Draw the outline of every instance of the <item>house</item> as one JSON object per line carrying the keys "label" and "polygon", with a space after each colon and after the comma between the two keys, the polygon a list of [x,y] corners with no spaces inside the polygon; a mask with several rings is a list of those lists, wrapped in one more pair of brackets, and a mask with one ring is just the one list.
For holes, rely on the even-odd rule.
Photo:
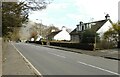
{"label": "house", "polygon": [[51,30],[53,31],[47,36],[48,38],[48,40],[56,40],[60,41],[63,40],[70,41],[70,35],[66,29],[64,25],[62,28],[62,30],[55,31]]}
{"label": "house", "polygon": [[33,38],[31,38],[30,41],[35,41],[35,39]]}
{"label": "house", "polygon": [[81,33],[86,30],[89,29],[99,34],[100,37],[102,37],[104,33],[105,32],[109,30],[112,26],[112,20],[111,22],[110,17],[108,13],[107,15],[106,15],[104,20],[95,21],[86,23],[80,22],[74,30],[70,33],[71,37],[71,42],[76,42],[76,43],[80,42],[82,38]]}
{"label": "house", "polygon": [[43,37],[42,36],[38,34],[37,37],[36,41],[40,41]]}

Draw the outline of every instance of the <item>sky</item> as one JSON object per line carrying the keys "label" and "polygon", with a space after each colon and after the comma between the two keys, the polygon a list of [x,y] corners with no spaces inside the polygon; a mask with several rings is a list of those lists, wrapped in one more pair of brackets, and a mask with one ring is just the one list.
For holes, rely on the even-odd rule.
{"label": "sky", "polygon": [[[85,22],[85,23],[88,22],[96,21],[105,19],[105,15],[108,14],[109,14],[111,19],[113,22],[117,22],[118,20],[118,3],[120,0],[53,0],[52,3],[47,6],[47,8],[41,11],[36,11],[32,12],[29,16],[29,19],[35,22],[45,24],[43,25],[48,25],[48,26],[52,24],[57,27],[61,29],[62,27],[63,26],[67,26],[65,27],[69,28],[73,30],[75,27],[76,29],[76,25],[79,24],[80,21]],[[39,20],[36,20],[37,19]]]}

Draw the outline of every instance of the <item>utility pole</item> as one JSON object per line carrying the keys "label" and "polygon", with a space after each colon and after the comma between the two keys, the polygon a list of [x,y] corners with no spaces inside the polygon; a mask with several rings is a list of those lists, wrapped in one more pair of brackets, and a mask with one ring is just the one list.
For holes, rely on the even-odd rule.
{"label": "utility pole", "polygon": [[[120,19],[120,0],[118,3],[118,26],[120,26],[120,21],[119,23]],[[120,48],[120,31],[118,31],[118,48]]]}
{"label": "utility pole", "polygon": [[40,34],[42,37],[42,20],[40,20]]}
{"label": "utility pole", "polygon": [[[120,48],[120,31],[118,31],[118,48]],[[118,26],[120,26],[120,23],[118,21]]]}
{"label": "utility pole", "polygon": [[[42,36],[42,18],[40,21],[39,31],[40,36]],[[39,21],[38,19],[35,20]]]}

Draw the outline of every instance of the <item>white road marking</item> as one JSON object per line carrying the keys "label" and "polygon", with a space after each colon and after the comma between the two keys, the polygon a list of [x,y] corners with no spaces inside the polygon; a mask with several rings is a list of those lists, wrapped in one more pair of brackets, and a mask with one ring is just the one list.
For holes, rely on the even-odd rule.
{"label": "white road marking", "polygon": [[117,75],[120,75],[120,74],[117,73],[112,71],[101,68],[93,65],[89,64],[79,61],[77,61],[78,63],[91,67],[104,71]]}
{"label": "white road marking", "polygon": [[14,43],[11,43],[13,46],[17,51],[24,59],[33,69],[34,70],[36,71],[37,75],[40,75],[42,77],[42,74],[35,68],[25,56],[12,44]]}
{"label": "white road marking", "polygon": [[48,52],[50,54],[63,58],[67,58],[64,56],[62,56],[54,53]]}

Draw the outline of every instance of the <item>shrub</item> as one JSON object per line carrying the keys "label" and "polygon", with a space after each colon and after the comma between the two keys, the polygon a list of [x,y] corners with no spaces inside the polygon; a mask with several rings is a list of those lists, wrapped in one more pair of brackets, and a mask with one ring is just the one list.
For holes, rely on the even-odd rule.
{"label": "shrub", "polygon": [[88,29],[89,30],[86,30],[82,32],[82,36],[81,43],[95,43],[95,39],[97,43],[98,41],[99,43],[100,37],[98,36],[99,34],[93,31]]}
{"label": "shrub", "polygon": [[102,49],[108,49],[115,48],[115,44],[113,42],[109,42],[105,40],[100,41],[102,42],[97,43],[97,48]]}

